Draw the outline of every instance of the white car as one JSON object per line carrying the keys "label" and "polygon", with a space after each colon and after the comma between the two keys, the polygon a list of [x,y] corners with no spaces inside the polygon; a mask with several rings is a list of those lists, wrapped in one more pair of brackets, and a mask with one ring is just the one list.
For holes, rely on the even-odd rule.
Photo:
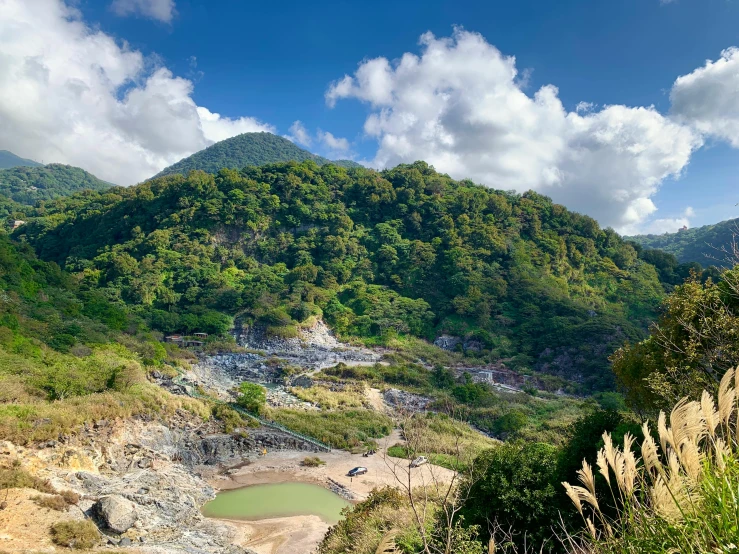
{"label": "white car", "polygon": [[424,464],[428,463],[428,459],[424,456],[419,456],[411,462],[410,467],[418,467]]}

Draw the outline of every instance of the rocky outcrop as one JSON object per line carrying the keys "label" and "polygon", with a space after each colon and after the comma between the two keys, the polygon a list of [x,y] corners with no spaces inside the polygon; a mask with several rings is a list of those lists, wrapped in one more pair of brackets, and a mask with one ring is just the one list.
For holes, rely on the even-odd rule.
{"label": "rocky outcrop", "polygon": [[444,334],[436,338],[434,342],[434,345],[442,349],[449,351],[478,352],[482,351],[485,345],[480,341],[473,338],[465,338]]}
{"label": "rocky outcrop", "polygon": [[138,518],[134,504],[122,496],[116,494],[100,498],[93,507],[93,509],[107,527],[114,532],[121,534],[129,530],[136,522]]}
{"label": "rocky outcrop", "polygon": [[390,389],[384,392],[384,399],[387,404],[395,409],[413,411],[423,411],[428,407],[431,402],[431,399],[423,396],[396,389]]}

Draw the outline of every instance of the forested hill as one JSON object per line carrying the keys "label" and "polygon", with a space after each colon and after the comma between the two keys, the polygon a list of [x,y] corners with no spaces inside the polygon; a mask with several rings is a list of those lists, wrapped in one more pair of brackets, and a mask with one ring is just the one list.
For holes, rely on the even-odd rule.
{"label": "forested hill", "polygon": [[632,240],[648,248],[659,249],[672,254],[682,263],[691,262],[697,262],[704,266],[717,265],[724,265],[726,255],[721,249],[731,250],[731,245],[739,234],[739,219],[733,219],[714,224],[661,235],[643,235],[627,237],[627,240]]}
{"label": "forested hill", "polygon": [[49,164],[45,166],[33,167],[17,167],[0,170],[0,194],[22,204],[32,205],[41,200],[47,200],[70,195],[81,190],[103,190],[111,187],[111,184],[101,180],[80,168],[59,164]]}
{"label": "forested hill", "polygon": [[216,173],[223,168],[241,169],[247,166],[258,166],[267,164],[292,161],[301,162],[309,159],[319,165],[332,164],[347,168],[360,167],[358,163],[348,160],[342,160],[332,161],[300,148],[288,139],[266,132],[246,133],[218,142],[203,150],[192,155],[161,171],[156,177],[180,173],[185,174],[193,170],[200,170],[210,173]]}
{"label": "forested hill", "polygon": [[3,169],[21,166],[32,167],[39,167],[41,164],[32,160],[22,158],[6,150],[0,150],[0,169]]}
{"label": "forested hill", "polygon": [[467,337],[470,352],[484,361],[504,360],[512,368],[547,371],[600,389],[612,385],[607,356],[625,341],[639,339],[653,317],[664,291],[654,266],[640,259],[635,249],[610,229],[601,229],[593,219],[572,212],[533,191],[522,195],[497,191],[439,174],[422,162],[378,172],[363,168],[347,169],[305,161],[209,173],[166,176],[127,189],[121,188],[53,200],[16,232],[46,258],[78,273],[86,287],[102,287],[109,298],[119,298],[138,309],[154,328],[167,332],[185,331],[220,312],[269,326],[270,333],[293,336],[298,325],[320,315],[342,337],[357,337],[369,343],[396,344],[411,335],[431,340],[443,333]]}

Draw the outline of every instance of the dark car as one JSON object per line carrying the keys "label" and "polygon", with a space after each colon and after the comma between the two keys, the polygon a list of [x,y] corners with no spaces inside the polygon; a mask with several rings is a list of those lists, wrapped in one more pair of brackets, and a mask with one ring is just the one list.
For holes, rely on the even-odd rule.
{"label": "dark car", "polygon": [[356,467],[354,468],[348,472],[348,476],[352,477],[360,475],[366,474],[368,471],[366,467]]}

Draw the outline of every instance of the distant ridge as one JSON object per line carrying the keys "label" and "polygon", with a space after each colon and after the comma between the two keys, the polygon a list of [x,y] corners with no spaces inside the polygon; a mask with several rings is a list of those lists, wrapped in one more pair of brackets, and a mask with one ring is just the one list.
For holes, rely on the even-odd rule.
{"label": "distant ridge", "polygon": [[200,170],[210,173],[215,173],[224,168],[241,169],[247,166],[259,166],[271,163],[312,160],[318,165],[333,164],[346,168],[361,167],[361,165],[349,160],[341,160],[333,161],[311,153],[299,147],[289,140],[271,133],[263,132],[242,134],[216,143],[166,168],[154,177],[180,173],[185,174],[193,170]]}
{"label": "distant ridge", "polygon": [[647,248],[659,249],[672,254],[682,263],[691,262],[697,262],[704,266],[723,264],[725,255],[721,249],[730,249],[732,244],[735,240],[739,241],[739,218],[704,226],[681,230],[675,233],[640,235],[624,238],[638,243]]}
{"label": "distant ridge", "polygon": [[81,168],[60,164],[47,164],[49,165],[32,167],[22,166],[0,170],[0,194],[5,196],[21,204],[32,205],[41,200],[48,200],[71,195],[82,190],[104,190],[111,187],[110,183],[101,180]]}
{"label": "distant ridge", "polygon": [[39,163],[29,159],[22,158],[6,150],[0,150],[0,169],[4,169],[16,167],[38,167],[43,165]]}

